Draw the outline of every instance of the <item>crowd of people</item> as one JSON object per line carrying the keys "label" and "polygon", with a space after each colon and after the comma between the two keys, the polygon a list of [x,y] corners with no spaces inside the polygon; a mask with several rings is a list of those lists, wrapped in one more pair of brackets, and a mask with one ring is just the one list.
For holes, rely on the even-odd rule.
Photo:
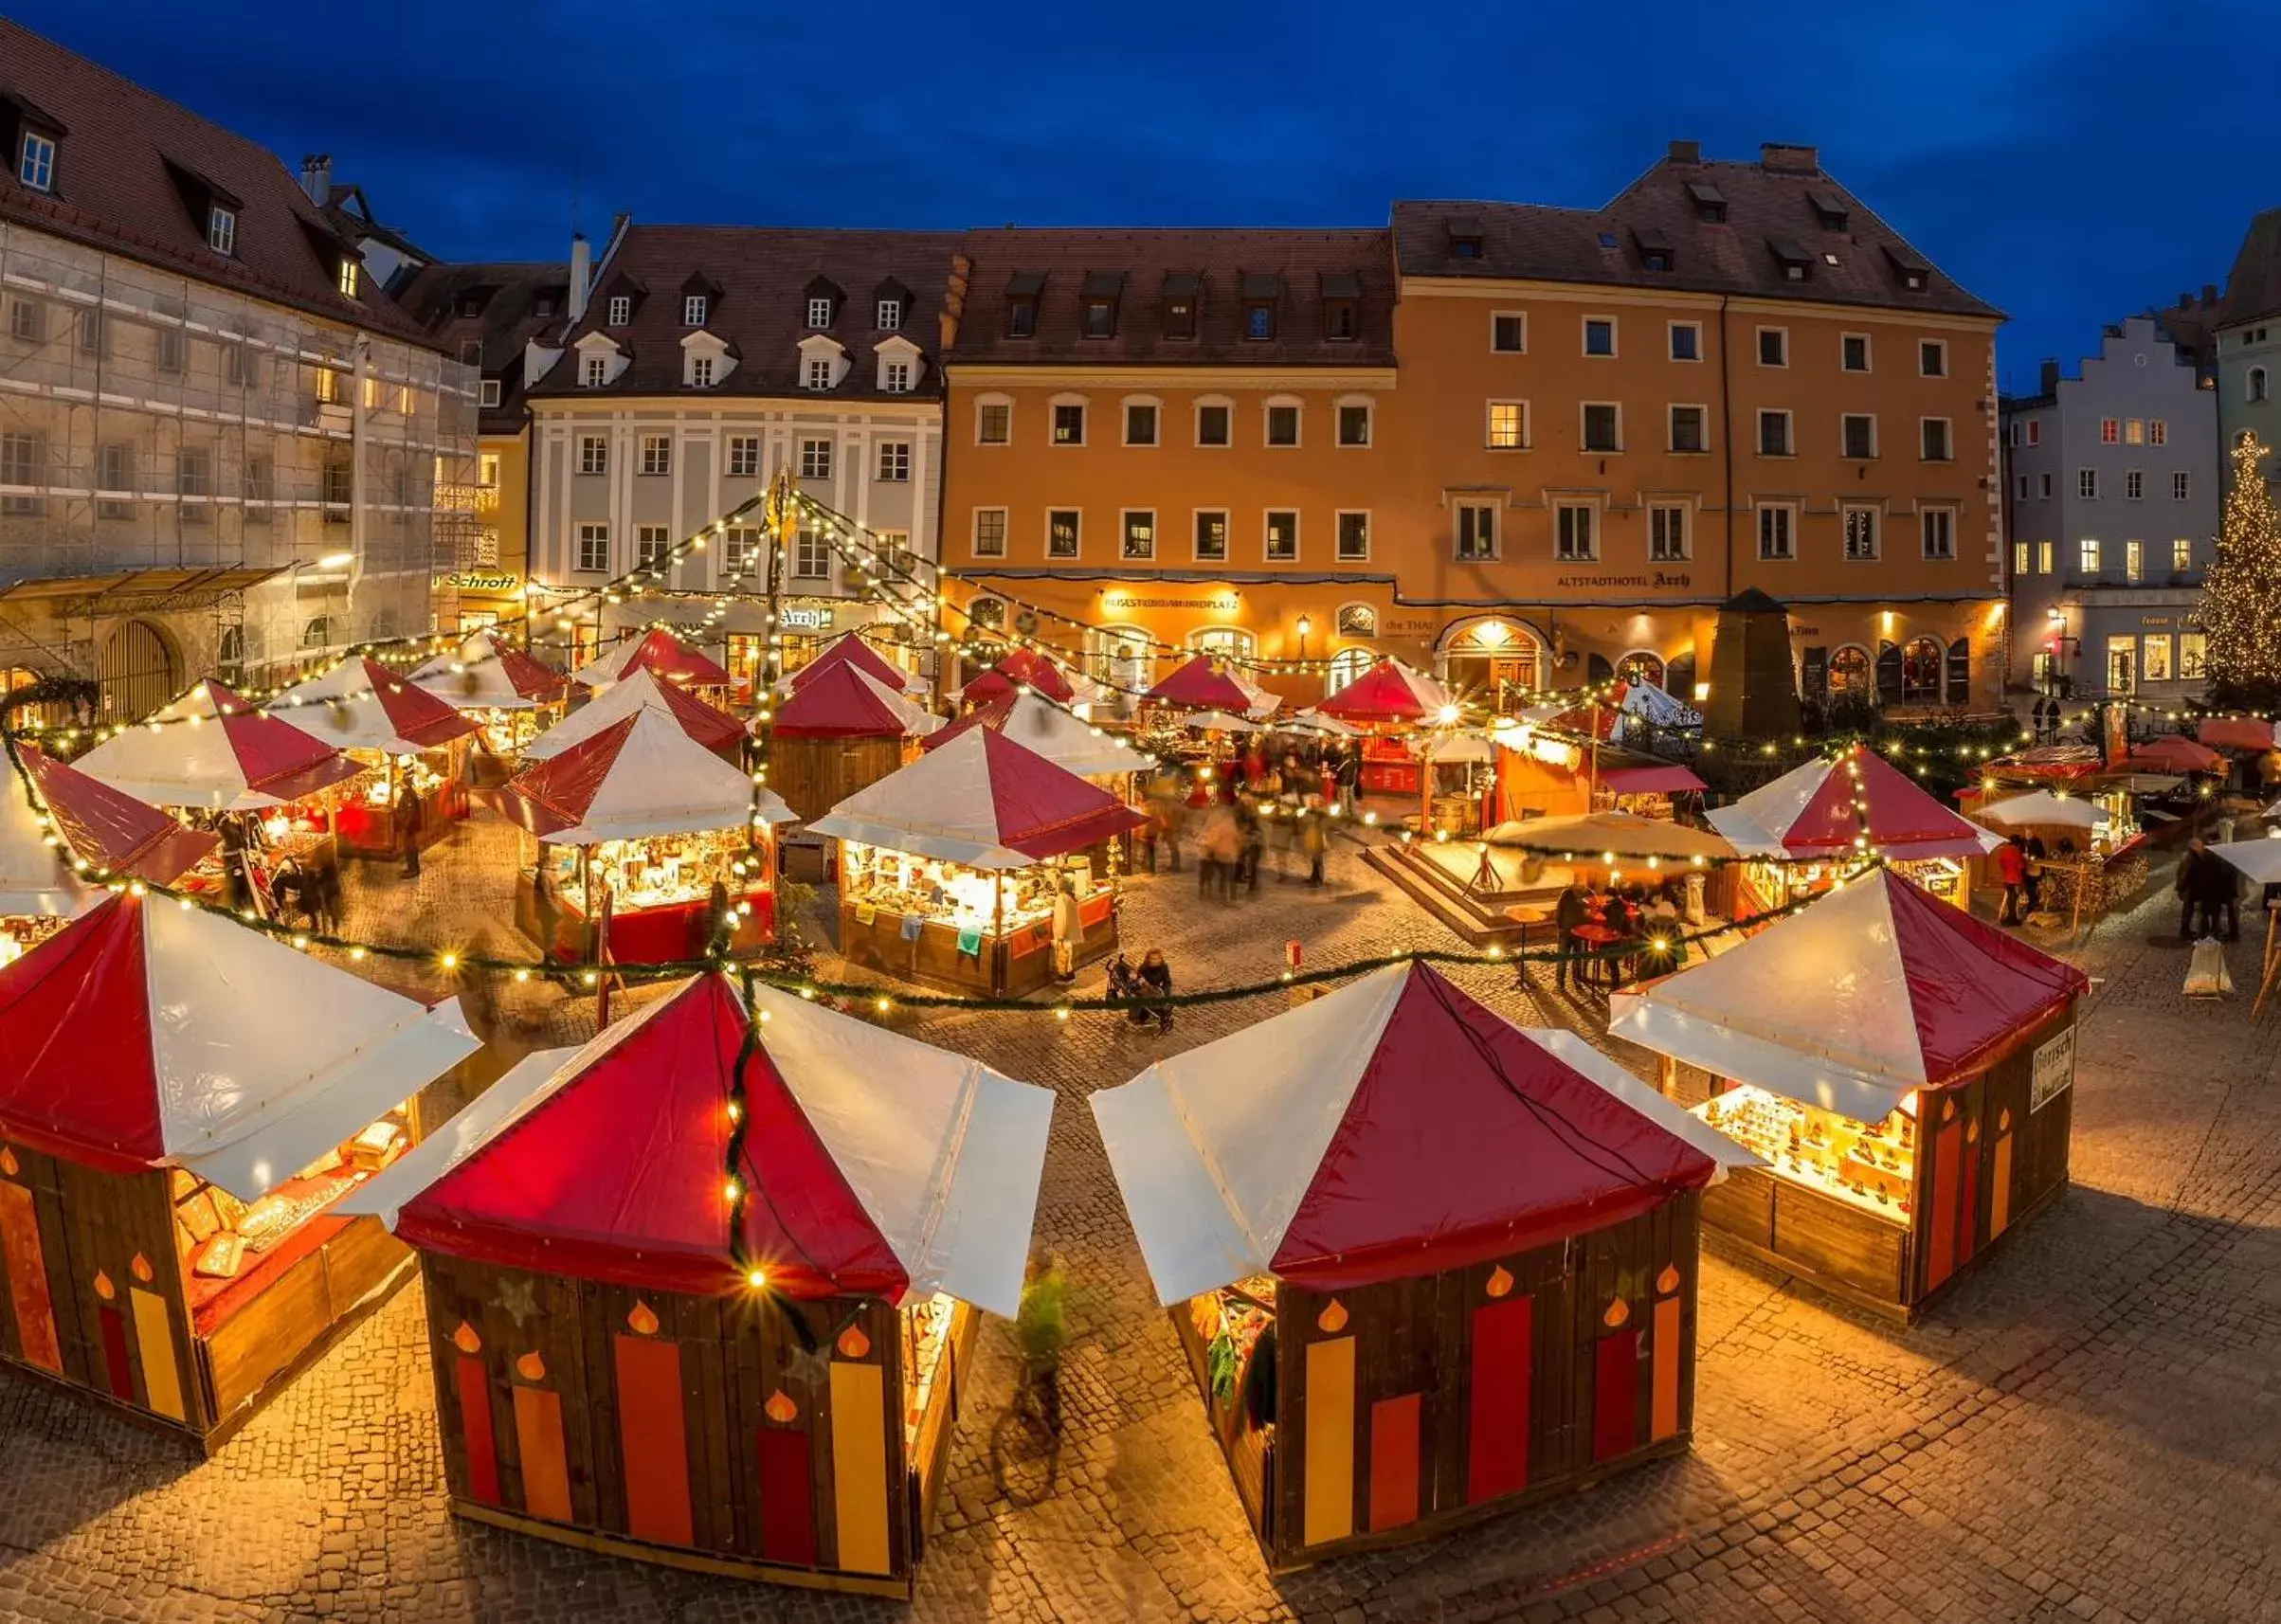
{"label": "crowd of people", "polygon": [[1201,897],[1225,902],[1257,891],[1263,867],[1274,866],[1279,882],[1290,881],[1303,859],[1305,886],[1324,887],[1331,820],[1355,812],[1362,765],[1359,750],[1308,740],[1276,743],[1262,733],[1243,752],[1219,764],[1163,761],[1146,787],[1150,821],[1140,833],[1139,864],[1153,875],[1162,863],[1179,874],[1184,844],[1194,843]]}
{"label": "crowd of people", "polygon": [[1682,904],[1684,878],[1675,877],[1651,884],[1634,878],[1602,885],[1589,870],[1578,869],[1557,897],[1553,921],[1557,936],[1556,988],[1584,990],[1602,968],[1610,988],[1621,988],[1628,973],[1639,979],[1665,975],[1681,966],[1687,959]]}

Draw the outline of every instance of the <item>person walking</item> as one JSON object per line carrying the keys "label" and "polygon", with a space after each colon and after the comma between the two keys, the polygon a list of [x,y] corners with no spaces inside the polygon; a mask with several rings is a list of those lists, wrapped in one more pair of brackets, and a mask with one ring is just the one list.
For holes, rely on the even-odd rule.
{"label": "person walking", "polygon": [[2025,906],[2030,916],[2042,911],[2043,864],[2049,854],[2045,843],[2039,836],[2031,832],[2025,835],[2022,845],[2024,864]]}
{"label": "person walking", "polygon": [[1173,978],[1167,960],[1161,948],[1151,947],[1146,951],[1135,974],[1144,1002],[1139,1012],[1143,1022],[1151,1014],[1156,1020],[1160,1034],[1168,1034],[1172,1027],[1173,1012],[1168,1001],[1173,991]]}
{"label": "person walking", "polygon": [[1054,974],[1057,981],[1066,983],[1077,981],[1076,965],[1082,951],[1084,935],[1079,900],[1070,880],[1063,877],[1058,887],[1052,910],[1052,947]]}
{"label": "person walking", "polygon": [[2019,907],[2025,877],[2025,857],[2023,837],[2014,833],[1994,854],[1995,865],[2003,889],[1998,922],[2001,926],[2015,926],[2020,923]]}
{"label": "person walking", "polygon": [[1200,838],[1200,896],[1213,896],[1223,902],[1232,900],[1232,892],[1242,843],[1234,807],[1220,803],[1207,810]]}
{"label": "person walking", "polygon": [[1320,889],[1326,884],[1325,868],[1329,839],[1329,821],[1320,797],[1311,796],[1298,812],[1298,848],[1307,856],[1309,867],[1306,886]]}
{"label": "person walking", "polygon": [[1337,804],[1343,815],[1351,816],[1356,814],[1359,803],[1359,787],[1361,773],[1361,760],[1359,743],[1343,751],[1335,767]]}
{"label": "person walking", "polygon": [[1016,1321],[1016,1336],[1024,1364],[1017,1403],[1027,1398],[1038,1401],[1041,1419],[1050,1435],[1059,1436],[1061,1419],[1059,1371],[1068,1338],[1066,1304],[1067,1281],[1056,1254],[1047,1251],[1034,1257],[1026,1272]]}
{"label": "person walking", "polygon": [[1555,926],[1557,936],[1556,989],[1567,990],[1573,976],[1576,990],[1583,991],[1584,980],[1584,956],[1576,931],[1591,919],[1591,899],[1589,891],[1580,871],[1571,870],[1570,880],[1559,894],[1555,905]]}
{"label": "person walking", "polygon": [[557,938],[560,927],[561,913],[544,847],[534,877],[533,897],[542,964],[551,965],[555,962]]}
{"label": "person walking", "polygon": [[1259,869],[1264,857],[1265,838],[1262,821],[1253,797],[1247,794],[1238,800],[1235,810],[1240,844],[1234,882],[1249,894],[1258,892]]}
{"label": "person walking", "polygon": [[407,774],[399,784],[392,812],[396,832],[404,849],[403,876],[416,878],[421,875],[421,855],[422,811],[420,802]]}
{"label": "person walking", "polygon": [[2228,943],[2239,940],[2239,870],[2197,840],[2200,848],[2198,885],[2204,934],[2220,936]]}

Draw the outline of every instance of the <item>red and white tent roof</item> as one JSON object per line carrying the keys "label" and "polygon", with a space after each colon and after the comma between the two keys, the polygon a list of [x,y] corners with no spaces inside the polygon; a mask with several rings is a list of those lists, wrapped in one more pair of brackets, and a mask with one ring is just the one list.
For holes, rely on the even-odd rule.
{"label": "red and white tent roof", "polygon": [[412,671],[409,680],[459,710],[525,710],[561,696],[567,678],[487,629],[467,637],[453,653],[429,659]]}
{"label": "red and white tent roof", "polygon": [[1451,695],[1438,681],[1388,657],[1316,706],[1317,713],[1358,724],[1407,723],[1439,718],[1444,708],[1454,703]]}
{"label": "red and white tent roof", "polygon": [[408,676],[360,656],[343,660],[326,673],[293,686],[263,708],[272,714],[282,713],[291,723],[336,749],[368,749],[399,755],[415,754],[477,731],[477,724],[433,695],[413,684]]}
{"label": "red and white tent roof", "polygon": [[1247,713],[1258,701],[1259,689],[1240,680],[1232,672],[1219,665],[1209,654],[1198,654],[1160,680],[1144,696],[1147,700],[1170,706]]}
{"label": "red and white tent roof", "polygon": [[79,864],[99,874],[172,883],[219,844],[218,835],[188,828],[164,812],[123,794],[26,744],[18,751],[41,801],[36,810],[12,771],[0,784],[0,915],[70,917],[92,907],[108,893],[78,876]]}
{"label": "red and white tent roof", "polygon": [[778,796],[755,785],[750,775],[696,743],[666,714],[644,708],[552,757],[528,766],[499,791],[499,810],[550,843],[577,845],[793,821],[793,814]]}
{"label": "red and white tent roof", "polygon": [[2207,744],[2199,742],[2181,733],[2166,733],[2132,746],[2118,765],[2128,769],[2173,774],[2223,772],[2227,766],[2226,760]]}
{"label": "red and white tent roof", "polygon": [[1063,704],[1074,702],[1077,694],[1067,674],[1053,659],[1033,649],[1017,648],[964,686],[961,701],[972,704],[1011,696],[1025,685]]}
{"label": "red and white tent roof", "polygon": [[1979,856],[2000,840],[1964,819],[1875,752],[1856,744],[1834,757],[1813,759],[1727,806],[1710,810],[1705,818],[1745,856],[1830,859],[1871,849],[1898,859]]}
{"label": "red and white tent roof", "polygon": [[2197,727],[2197,737],[2201,744],[2217,749],[2262,752],[2275,748],[2275,730],[2272,721],[2252,716],[2205,717]]}
{"label": "red and white tent roof", "polygon": [[1142,824],[1146,818],[1122,804],[1113,795],[987,727],[978,726],[842,802],[809,826],[811,833],[944,859],[985,870],[1013,869],[1090,846]]}
{"label": "red and white tent roof", "polygon": [[1612,1092],[1604,1066],[1581,1067],[1568,1048],[1511,1024],[1427,966],[1391,965],[1316,1001],[1153,1066],[1128,1084],[1094,1094],[1092,1105],[1160,1300],[1171,1304],[1259,1272],[1325,1290],[1414,1276],[1503,1256],[1629,1218],[1713,1180],[1740,1150],[1642,1085]]}
{"label": "red and white tent roof", "polygon": [[842,659],[809,681],[801,684],[776,707],[771,731],[786,737],[896,737],[929,734],[943,726],[942,720],[908,700],[898,689],[878,679],[858,661]]}
{"label": "red and white tent roof", "polygon": [[[747,1069],[746,1131],[740,1161],[745,1249],[772,1290],[796,1299],[946,1292],[1008,1317],[1017,1311],[1054,1100],[1050,1091],[1008,1079],[983,1065],[769,988],[755,989],[761,1041]],[[409,1245],[496,1264],[642,1288],[720,1294],[745,1289],[729,1249],[732,1210],[727,1185],[730,1085],[749,1022],[731,981],[715,974],[693,981],[574,1051],[532,1057],[347,1201],[340,1210],[377,1214]]]}
{"label": "red and white tent roof", "polygon": [[629,677],[637,671],[648,671],[668,681],[696,686],[726,686],[730,680],[728,673],[717,662],[685,643],[668,630],[659,626],[633,642],[613,648],[571,674],[576,680],[591,688],[602,689]]}
{"label": "red and white tent roof", "polygon": [[1877,869],[1703,963],[1612,1001],[1610,1033],[1720,1074],[1863,1121],[1882,1120],[1913,1090],[1959,1081],[1978,1071],[2012,1038],[2064,1006],[2089,986],[2081,971],[1928,893],[1886,869]]}
{"label": "red and white tent roof", "polygon": [[789,694],[844,662],[851,662],[884,685],[914,698],[923,696],[931,691],[927,678],[902,671],[877,651],[857,632],[848,632],[829,643],[807,664],[778,679],[776,692]]}
{"label": "red and white tent roof", "polygon": [[1037,692],[997,700],[969,713],[927,740],[924,748],[932,751],[960,734],[978,728],[993,730],[1082,778],[1102,777],[1153,769],[1156,764],[1151,757],[1086,722]]}
{"label": "red and white tent roof", "polygon": [[215,811],[258,809],[286,804],[357,775],[362,769],[323,740],[281,719],[255,711],[225,686],[208,678],[150,717],[99,745],[75,761],[79,769],[129,796],[154,805],[196,807]]}
{"label": "red and white tent roof", "polygon": [[408,1097],[480,1046],[450,1005],[431,1011],[213,912],[118,893],[0,971],[0,1136],[112,1173],[177,1164],[247,1200],[256,1200]]}
{"label": "red and white tent roof", "polygon": [[526,762],[549,760],[645,710],[662,713],[701,748],[717,752],[741,740],[748,728],[733,715],[643,669],[606,689],[531,740],[521,751]]}

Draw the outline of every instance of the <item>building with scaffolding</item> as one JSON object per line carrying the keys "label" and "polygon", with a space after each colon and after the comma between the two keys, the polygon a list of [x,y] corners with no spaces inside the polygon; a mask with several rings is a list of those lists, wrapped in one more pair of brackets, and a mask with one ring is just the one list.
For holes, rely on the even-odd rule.
{"label": "building with scaffolding", "polygon": [[457,618],[451,580],[479,554],[478,375],[404,316],[367,273],[356,246],[272,153],[16,26],[0,20],[0,670],[12,687],[50,675],[93,678],[106,719],[139,716],[208,671],[258,685],[359,641],[414,634]]}

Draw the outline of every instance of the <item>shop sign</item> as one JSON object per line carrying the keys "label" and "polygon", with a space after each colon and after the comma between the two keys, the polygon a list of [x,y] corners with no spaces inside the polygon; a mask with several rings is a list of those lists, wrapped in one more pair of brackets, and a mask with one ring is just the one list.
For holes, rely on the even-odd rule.
{"label": "shop sign", "polygon": [[1384,623],[1385,636],[1392,637],[1416,636],[1431,636],[1439,630],[1437,621],[1430,617],[1389,617]]}
{"label": "shop sign", "polygon": [[465,591],[511,593],[520,586],[520,576],[507,571],[463,570],[445,575],[441,584],[447,588]]}
{"label": "shop sign", "polygon": [[798,631],[818,631],[827,629],[832,625],[833,609],[827,605],[786,605],[780,611],[780,623],[785,629]]}
{"label": "shop sign", "polygon": [[1644,574],[1575,574],[1557,577],[1555,585],[1562,588],[1688,588],[1693,583],[1689,573],[1656,570]]}
{"label": "shop sign", "polygon": [[1103,608],[1114,612],[1161,608],[1191,608],[1225,612],[1238,608],[1239,599],[1235,594],[1220,594],[1193,597],[1154,597],[1127,592],[1104,594]]}
{"label": "shop sign", "polygon": [[2033,1055],[2029,1110],[2031,1114],[2072,1087],[2075,1063],[2076,1029],[2071,1026],[2037,1049]]}

